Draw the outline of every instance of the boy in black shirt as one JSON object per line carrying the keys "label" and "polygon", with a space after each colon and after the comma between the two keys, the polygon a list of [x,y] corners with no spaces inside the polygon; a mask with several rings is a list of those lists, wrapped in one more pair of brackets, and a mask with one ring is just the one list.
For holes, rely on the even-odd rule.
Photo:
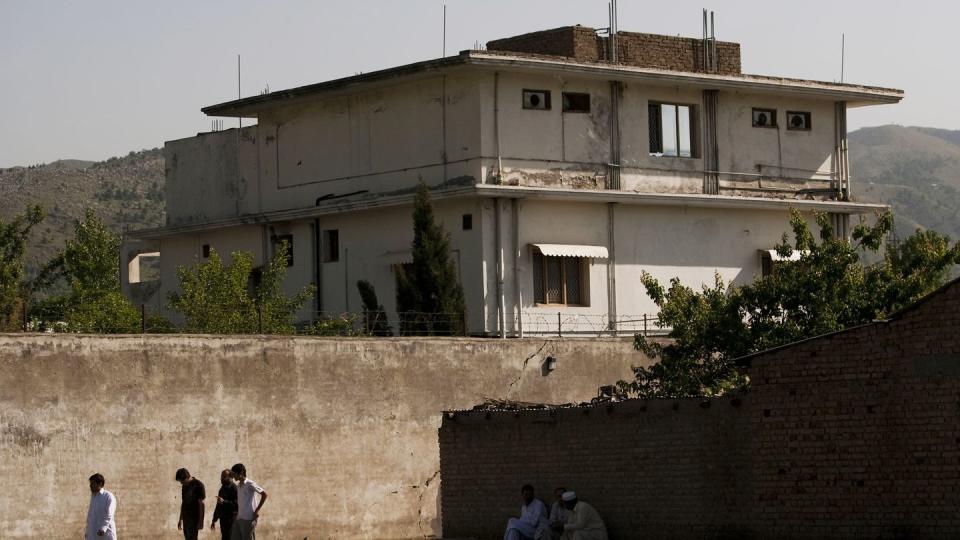
{"label": "boy in black shirt", "polygon": [[205,488],[202,482],[192,477],[187,469],[182,468],[176,471],[175,479],[182,484],[182,501],[178,524],[178,530],[182,530],[185,540],[197,540],[199,532],[203,527]]}

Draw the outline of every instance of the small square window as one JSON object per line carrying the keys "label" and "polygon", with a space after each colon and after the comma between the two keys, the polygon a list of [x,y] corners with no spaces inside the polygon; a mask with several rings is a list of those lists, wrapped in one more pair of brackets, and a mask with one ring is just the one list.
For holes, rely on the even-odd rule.
{"label": "small square window", "polygon": [[322,245],[322,262],[326,263],[333,262],[337,262],[339,259],[339,231],[335,229],[328,230],[323,230]]}
{"label": "small square window", "polygon": [[464,214],[462,217],[462,230],[467,231],[472,229],[473,222],[472,218],[472,214]]}
{"label": "small square window", "polygon": [[788,130],[797,131],[807,131],[811,130],[811,112],[790,111],[786,111],[787,127]]}
{"label": "small square window", "polygon": [[210,244],[203,244],[202,247],[202,257],[206,259],[207,258],[209,258],[210,254],[210,248],[211,250]]}
{"label": "small square window", "polygon": [[575,93],[565,92],[562,94],[563,106],[563,112],[571,112],[590,113],[590,94],[586,93]]}
{"label": "small square window", "polygon": [[523,99],[523,109],[542,110],[551,110],[551,94],[549,90],[534,90],[524,89],[522,93]]}
{"label": "small square window", "polygon": [[752,123],[753,127],[777,128],[777,113],[775,109],[753,108],[752,111]]}
{"label": "small square window", "polygon": [[289,234],[285,234],[283,235],[276,235],[272,236],[272,247],[273,253],[277,253],[285,242],[286,243],[287,249],[287,267],[291,267],[294,265],[293,246],[293,236]]}

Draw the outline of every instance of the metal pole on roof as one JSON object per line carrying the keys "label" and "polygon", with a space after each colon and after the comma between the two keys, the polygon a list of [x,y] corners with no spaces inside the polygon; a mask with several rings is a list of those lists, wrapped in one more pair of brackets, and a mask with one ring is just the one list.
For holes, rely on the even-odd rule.
{"label": "metal pole on roof", "polygon": [[[238,54],[237,57],[238,91],[238,100],[242,99],[241,98],[241,71],[240,54]],[[242,116],[238,116],[238,128],[242,130]]]}
{"label": "metal pole on roof", "polygon": [[842,84],[844,81],[845,56],[845,34],[842,34],[841,58],[841,72],[840,83]]}
{"label": "metal pole on roof", "polygon": [[444,3],[443,10],[443,48],[442,57],[446,57],[446,15],[447,7]]}

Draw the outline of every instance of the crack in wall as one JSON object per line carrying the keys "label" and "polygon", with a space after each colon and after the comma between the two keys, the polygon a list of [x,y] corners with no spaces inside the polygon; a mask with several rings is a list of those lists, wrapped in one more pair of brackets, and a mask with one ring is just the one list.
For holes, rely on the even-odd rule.
{"label": "crack in wall", "polygon": [[505,399],[509,398],[511,392],[516,384],[520,382],[530,360],[539,355],[546,347],[550,343],[546,339],[537,351],[527,357],[524,361],[520,372],[516,378],[509,384],[506,392]]}
{"label": "crack in wall", "polygon": [[423,487],[418,498],[418,529],[423,538],[436,538],[432,533],[428,534],[424,533],[423,528],[423,498],[432,481],[440,474],[440,470],[438,468],[422,485]]}

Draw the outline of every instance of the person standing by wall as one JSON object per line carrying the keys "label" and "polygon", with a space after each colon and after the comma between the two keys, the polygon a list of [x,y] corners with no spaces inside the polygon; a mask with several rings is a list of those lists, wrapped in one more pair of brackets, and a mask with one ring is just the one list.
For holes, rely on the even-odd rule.
{"label": "person standing by wall", "polygon": [[115,522],[116,498],[112,493],[104,489],[105,479],[100,473],[96,473],[89,477],[89,484],[91,495],[88,511],[85,535],[85,540],[116,540],[116,526]]}
{"label": "person standing by wall", "polygon": [[205,506],[204,502],[205,496],[205,485],[199,480],[192,477],[187,469],[181,468],[176,471],[175,478],[182,486],[182,500],[178,523],[178,530],[182,530],[185,540],[197,540],[199,530],[202,530]]}
{"label": "person standing by wall", "polygon": [[[232,540],[255,540],[255,530],[260,511],[268,496],[267,492],[251,479],[246,477],[246,469],[243,464],[238,463],[231,467],[231,472],[234,478],[238,483],[238,514],[233,526]],[[259,493],[259,503],[255,500]]]}
{"label": "person standing by wall", "polygon": [[220,520],[221,530],[221,540],[231,540],[233,524],[236,518],[238,509],[238,493],[236,485],[232,481],[231,469],[224,469],[221,474],[221,486],[218,492],[216,505],[211,524],[211,530],[215,530],[217,521]]}

